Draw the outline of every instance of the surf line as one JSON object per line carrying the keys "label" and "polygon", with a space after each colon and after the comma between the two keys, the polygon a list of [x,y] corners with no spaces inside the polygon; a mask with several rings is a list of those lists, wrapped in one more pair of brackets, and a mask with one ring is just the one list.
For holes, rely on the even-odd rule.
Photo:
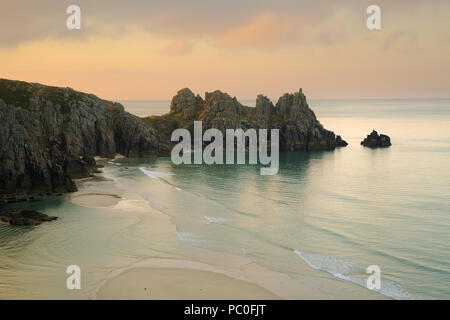
{"label": "surf line", "polygon": [[[235,164],[235,149],[237,156],[237,160],[236,164],[246,164],[246,150],[248,150],[249,160],[249,164],[253,165],[258,163],[258,158],[261,165],[270,165],[260,169],[260,175],[273,175],[278,173],[279,163],[279,129],[258,129],[248,129],[245,131],[239,128],[237,129],[226,129],[225,139],[226,141],[225,164]],[[215,128],[210,128],[203,133],[202,121],[194,121],[194,141],[192,145],[191,131],[184,129],[177,129],[172,132],[171,139],[172,142],[179,142],[172,148],[171,155],[172,162],[177,165],[184,164],[192,164],[192,160],[191,153],[193,144],[194,158],[194,164],[224,164],[223,149],[224,136],[222,132]],[[270,157],[268,150],[268,131],[270,131]],[[206,146],[203,151],[203,142],[209,142]]]}

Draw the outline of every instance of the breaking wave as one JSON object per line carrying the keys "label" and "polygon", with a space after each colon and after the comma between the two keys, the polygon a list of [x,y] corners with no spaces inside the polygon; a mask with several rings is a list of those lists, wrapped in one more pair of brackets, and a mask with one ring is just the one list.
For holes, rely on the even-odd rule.
{"label": "breaking wave", "polygon": [[[346,260],[331,256],[303,252],[295,250],[294,253],[300,257],[313,269],[326,272],[342,280],[349,281],[362,287],[367,288],[366,278],[361,278],[349,275],[355,273],[360,273],[363,269],[355,262]],[[410,300],[421,299],[424,297],[413,296],[397,284],[391,281],[381,279],[381,288],[373,290],[385,296],[399,300]]]}

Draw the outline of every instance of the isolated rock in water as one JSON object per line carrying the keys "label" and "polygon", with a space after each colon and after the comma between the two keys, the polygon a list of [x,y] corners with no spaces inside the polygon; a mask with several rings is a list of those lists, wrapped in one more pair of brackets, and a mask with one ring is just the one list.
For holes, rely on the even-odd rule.
{"label": "isolated rock in water", "polygon": [[371,148],[381,148],[390,147],[392,144],[389,136],[382,134],[378,135],[378,134],[374,129],[373,132],[364,139],[361,143],[363,146]]}
{"label": "isolated rock in water", "polygon": [[16,226],[31,226],[38,225],[44,222],[52,221],[57,219],[57,217],[52,217],[37,211],[29,210],[22,210],[24,211],[16,210],[5,212],[0,212],[0,221]]}
{"label": "isolated rock in water", "polygon": [[342,139],[340,135],[337,135],[336,138],[336,147],[345,147],[349,144],[346,141]]}

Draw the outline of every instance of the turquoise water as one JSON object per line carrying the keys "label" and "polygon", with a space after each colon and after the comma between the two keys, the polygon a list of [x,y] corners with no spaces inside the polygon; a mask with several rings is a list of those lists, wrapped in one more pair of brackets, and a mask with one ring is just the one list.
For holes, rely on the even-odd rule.
{"label": "turquoise water", "polygon": [[[103,278],[116,269],[150,257],[177,255],[194,259],[207,258],[209,251],[242,256],[266,268],[289,275],[293,280],[305,283],[336,299],[349,298],[450,299],[450,265],[450,100],[317,100],[309,103],[325,127],[342,135],[349,143],[349,147],[330,152],[298,152],[281,154],[279,175],[261,176],[256,165],[174,165],[169,158],[149,159],[120,159],[106,163],[105,174],[111,181],[83,183],[82,192],[115,192],[127,200],[112,208],[84,208],[68,203],[69,196],[52,198],[26,205],[60,217],[58,221],[34,228],[14,228],[0,225],[0,297],[53,298],[88,298]],[[70,292],[65,289],[65,266],[78,263],[87,276],[82,292]],[[372,150],[361,147],[358,142],[373,129],[391,136],[393,145],[390,149]],[[144,102],[124,104],[129,111],[138,115],[164,113],[170,102]],[[365,287],[367,278],[366,267],[377,264],[381,270],[381,296],[376,296]]]}

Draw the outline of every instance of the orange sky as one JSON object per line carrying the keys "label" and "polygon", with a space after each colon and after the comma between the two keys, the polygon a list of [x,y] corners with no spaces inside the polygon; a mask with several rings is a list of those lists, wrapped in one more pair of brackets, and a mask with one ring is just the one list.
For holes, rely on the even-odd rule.
{"label": "orange sky", "polygon": [[16,1],[13,5],[1,0],[0,11],[0,77],[70,87],[110,99],[170,99],[179,88],[188,87],[199,93],[219,89],[243,99],[252,99],[261,92],[273,98],[302,87],[309,98],[409,98],[450,97],[450,3],[446,1],[378,1],[382,11],[382,30],[370,31],[366,28],[366,7],[375,1],[342,1],[338,6],[335,1],[320,2],[279,0],[239,1],[229,0],[226,7],[223,1],[180,1],[168,2],[131,0],[126,8],[114,1],[92,4],[87,1],[78,1],[82,11],[82,31],[69,31],[65,27],[67,1]]}

